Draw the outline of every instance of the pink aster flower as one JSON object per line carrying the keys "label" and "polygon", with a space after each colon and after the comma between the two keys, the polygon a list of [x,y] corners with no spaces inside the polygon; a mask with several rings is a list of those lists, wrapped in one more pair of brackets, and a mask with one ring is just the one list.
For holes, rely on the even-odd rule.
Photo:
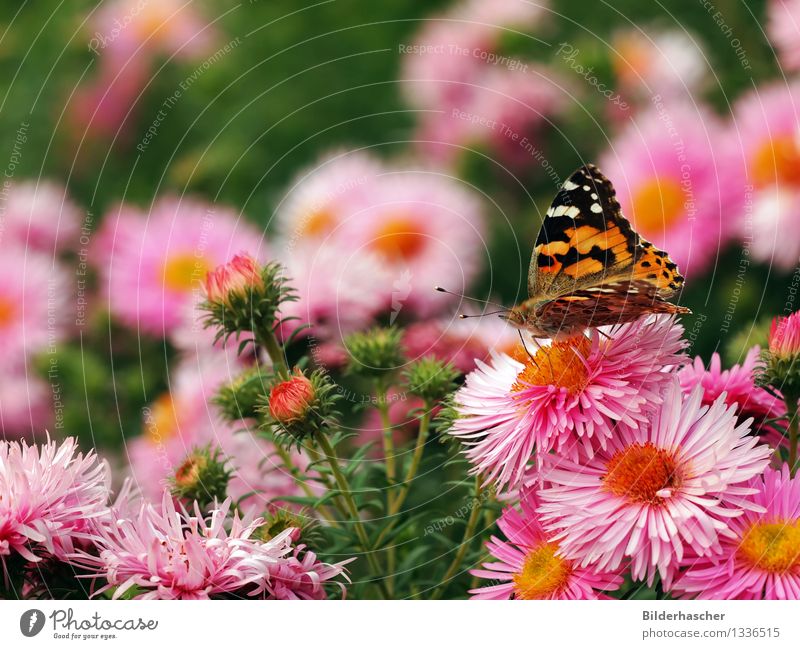
{"label": "pink aster flower", "polygon": [[631,323],[592,331],[587,335],[542,345],[531,359],[523,350],[513,357],[495,353],[490,364],[477,361],[478,368],[467,377],[465,385],[454,396],[459,415],[449,433],[464,442],[466,455],[473,465],[472,473],[484,473],[486,483],[494,483],[500,491],[520,486],[535,450],[538,465],[551,450],[576,461],[581,454],[590,457],[599,449],[606,449],[617,434],[615,427],[635,429],[646,425],[648,416],[661,401],[660,392],[671,379],[667,370],[683,361],[682,327],[669,317],[645,317]]}
{"label": "pink aster flower", "polygon": [[462,292],[478,273],[485,251],[485,227],[483,207],[477,196],[467,187],[453,177],[425,170],[398,170],[381,177],[371,188],[370,202],[358,220],[350,222],[346,233],[355,249],[368,251],[377,256],[390,278],[392,321],[409,313],[426,317],[446,307],[450,301],[449,296],[433,291],[432,287],[447,277],[453,290]]}
{"label": "pink aster flower", "polygon": [[340,340],[344,335],[363,328],[389,306],[392,289],[392,279],[380,257],[365,246],[354,248],[342,238],[332,237],[321,243],[308,241],[300,242],[281,256],[289,284],[296,292],[297,300],[281,304],[280,318],[297,318],[282,323],[281,336],[288,337],[299,325],[310,324],[302,335],[313,334],[316,338]]}
{"label": "pink aster flower", "polygon": [[754,188],[749,209],[750,222],[745,224],[745,232],[754,259],[773,264],[784,270],[794,268],[800,258],[800,238],[785,235],[796,230],[798,222],[797,215],[800,204],[800,131],[798,127],[798,108],[800,104],[800,83],[795,81],[790,84],[777,83],[756,88],[740,100],[735,107],[733,125],[736,130],[732,137],[739,139],[740,157],[744,158],[747,169],[747,182]]}
{"label": "pink aster flower", "polygon": [[[231,500],[224,501],[207,516],[203,515],[195,503],[193,511],[177,509],[168,492],[164,492],[159,506],[143,501],[136,512],[116,511],[99,524],[94,531],[96,552],[78,551],[71,559],[76,566],[91,571],[84,577],[105,579],[108,584],[94,592],[94,596],[113,588],[115,600],[134,588],[134,599],[205,599],[228,596],[268,596],[272,587],[271,574],[292,553],[291,538],[294,531],[291,527],[265,543],[252,538],[262,521],[258,519],[242,518],[235,512],[230,518]],[[309,576],[298,576],[297,581],[316,578],[320,582],[342,573],[342,569],[324,565],[321,571],[314,562],[309,568]],[[296,588],[301,593],[310,590],[302,584]]]}
{"label": "pink aster flower", "polygon": [[655,412],[651,423],[634,428],[618,427],[604,449],[598,450],[594,457],[577,462],[555,456],[546,457],[541,479],[548,486],[540,491],[542,505],[538,510],[546,530],[553,533],[565,557],[601,570],[616,570],[629,559],[632,577],[651,584],[658,574],[669,590],[681,560],[690,551],[701,557],[721,552],[720,540],[730,533],[729,521],[746,510],[758,508],[745,498],[756,491],[747,482],[767,466],[773,450],[750,435],[750,420],[737,424],[736,410],[720,397],[710,406],[702,406],[702,389],[699,385],[685,398],[676,379],[665,391],[662,407]]}
{"label": "pink aster flower", "polygon": [[180,324],[186,308],[202,291],[202,284],[208,271],[226,262],[240,250],[263,252],[262,237],[254,227],[244,221],[232,210],[188,198],[166,197],[157,201],[148,214],[130,206],[122,206],[107,216],[94,243],[95,258],[99,260],[103,294],[112,314],[125,324],[150,334],[164,336]]}
{"label": "pink aster flower", "polygon": [[684,29],[654,30],[644,30],[638,26],[617,32],[613,35],[611,45],[613,67],[621,90],[627,97],[651,97],[658,94],[668,97],[690,98],[700,93],[705,82],[709,79],[711,70],[705,53],[697,38]]}
{"label": "pink aster flower", "polygon": [[67,195],[65,188],[57,183],[48,181],[25,181],[11,184],[4,209],[0,210],[0,243],[15,242],[26,249],[40,251],[51,256],[66,247],[76,246],[81,218],[80,211]]}
{"label": "pink aster flower", "polygon": [[781,65],[787,70],[795,70],[800,69],[800,47],[798,43],[800,39],[800,2],[796,0],[770,0],[767,6],[767,25],[766,30],[769,38],[778,52]]}
{"label": "pink aster flower", "polygon": [[730,369],[722,370],[720,355],[715,352],[712,356],[710,365],[707,370],[701,357],[696,357],[693,364],[685,366],[677,374],[684,392],[690,393],[697,384],[703,387],[702,404],[711,405],[718,397],[723,396],[725,403],[736,406],[739,420],[752,418],[757,429],[765,420],[786,417],[786,408],[783,400],[772,395],[765,390],[755,385],[755,371],[759,360],[760,350],[759,346],[753,346],[748,352],[742,365],[733,365]]}
{"label": "pink aster flower", "polygon": [[342,236],[341,228],[348,220],[357,218],[371,192],[376,178],[385,172],[385,167],[379,159],[364,151],[343,151],[329,154],[312,167],[300,173],[276,210],[276,218],[279,232],[287,243],[287,254],[290,258],[296,243],[300,245],[307,241],[324,242],[330,238],[336,239]]}
{"label": "pink aster flower", "polygon": [[508,540],[504,541],[495,536],[485,545],[496,562],[483,563],[483,569],[472,570],[471,574],[480,578],[492,580],[493,584],[470,590],[473,599],[505,600],[510,599],[561,599],[568,600],[607,599],[602,592],[617,590],[624,580],[618,573],[598,571],[591,567],[582,567],[575,562],[561,556],[558,545],[544,529],[536,510],[540,503],[535,491],[526,489],[522,493],[520,511],[510,507],[504,509],[498,523],[500,529]]}
{"label": "pink aster flower", "polygon": [[44,352],[47,347],[63,339],[69,318],[70,296],[69,273],[57,262],[42,254],[31,252],[11,244],[3,244],[0,253],[0,358],[5,362],[13,361],[21,365],[26,354]]}
{"label": "pink aster flower", "polygon": [[675,591],[705,599],[741,599],[800,600],[800,477],[791,478],[788,466],[784,464],[780,470],[767,468],[762,475],[753,478],[748,484],[755,494],[749,497],[754,506],[729,522],[729,534],[722,539],[720,553],[710,556],[685,558],[683,564],[685,570],[675,585]]}
{"label": "pink aster flower", "polygon": [[110,482],[110,472],[106,463],[100,461],[93,450],[86,454],[78,453],[75,438],[68,438],[59,445],[52,439],[41,445],[28,445],[24,440],[9,442],[0,440],[0,560],[5,568],[6,557],[14,553],[33,563],[52,556],[62,560],[74,549],[78,537],[89,529],[92,521],[106,513]]}
{"label": "pink aster flower", "polygon": [[[267,599],[281,600],[320,600],[326,598],[325,586],[338,576],[348,579],[343,567],[353,559],[333,564],[328,564],[320,561],[315,553],[307,549],[303,544],[295,548],[292,553],[284,556],[281,561],[269,565],[269,579],[264,582],[265,593]],[[346,591],[343,583],[336,583],[343,595]]]}
{"label": "pink aster flower", "polygon": [[659,248],[667,250],[686,277],[702,272],[711,266],[731,237],[736,235],[738,227],[731,227],[730,214],[741,215],[744,198],[744,169],[739,151],[728,150],[731,139],[724,133],[720,122],[708,109],[679,103],[660,103],[636,116],[633,123],[613,142],[612,148],[601,157],[601,167],[614,184],[624,212],[639,233]]}

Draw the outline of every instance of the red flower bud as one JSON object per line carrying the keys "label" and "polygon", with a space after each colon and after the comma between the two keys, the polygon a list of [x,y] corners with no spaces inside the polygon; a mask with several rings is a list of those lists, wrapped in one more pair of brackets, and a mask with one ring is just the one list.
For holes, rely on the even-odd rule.
{"label": "red flower bud", "polygon": [[231,261],[208,273],[206,277],[205,287],[207,299],[211,302],[229,304],[232,295],[244,295],[250,290],[263,288],[263,283],[260,266],[253,257],[246,253],[242,253],[234,256]]}
{"label": "red flower bud", "polygon": [[272,417],[277,421],[283,424],[289,424],[303,419],[312,403],[315,397],[314,387],[309,379],[298,371],[291,378],[276,385],[272,388],[269,398],[269,410]]}
{"label": "red flower bud", "polygon": [[785,358],[800,355],[800,312],[796,312],[786,317],[778,317],[773,320],[769,337],[769,350],[771,354],[779,358]]}

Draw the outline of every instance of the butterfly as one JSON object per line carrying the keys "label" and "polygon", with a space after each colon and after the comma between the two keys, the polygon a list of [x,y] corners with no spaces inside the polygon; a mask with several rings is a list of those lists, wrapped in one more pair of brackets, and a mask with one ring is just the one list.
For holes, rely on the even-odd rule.
{"label": "butterfly", "polygon": [[629,322],[649,313],[684,314],[692,311],[667,301],[681,289],[684,281],[676,265],[664,251],[658,249],[635,232],[623,214],[612,184],[595,165],[588,164],[575,171],[563,185],[547,212],[534,246],[528,276],[528,299],[501,316],[513,325],[537,338],[563,339],[580,333],[587,328]]}

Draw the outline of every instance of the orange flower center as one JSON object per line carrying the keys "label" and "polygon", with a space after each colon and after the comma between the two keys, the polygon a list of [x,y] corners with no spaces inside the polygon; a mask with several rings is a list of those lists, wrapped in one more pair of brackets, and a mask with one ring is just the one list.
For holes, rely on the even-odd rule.
{"label": "orange flower center", "polygon": [[392,261],[408,261],[419,255],[425,247],[426,238],[415,221],[410,218],[401,216],[387,219],[377,231],[374,239],[373,246],[380,254]]}
{"label": "orange flower center", "polygon": [[680,487],[681,479],[678,470],[678,464],[673,454],[648,442],[643,445],[635,444],[617,452],[608,463],[607,472],[603,479],[606,488],[616,496],[623,497],[630,501],[651,504],[661,504],[663,497],[670,495],[674,490]]}
{"label": "orange flower center", "polygon": [[532,385],[544,386],[555,385],[566,389],[570,394],[574,395],[582,391],[588,382],[588,372],[583,359],[587,358],[591,349],[591,342],[586,336],[578,336],[564,341],[554,342],[548,346],[539,348],[532,359],[523,349],[521,355],[518,351],[515,356],[519,361],[525,363],[525,367],[519,375],[511,391],[515,392],[523,390]]}
{"label": "orange flower center", "polygon": [[171,256],[165,263],[163,267],[163,281],[166,288],[176,292],[189,292],[196,284],[204,279],[210,269],[208,265],[203,259],[191,254],[182,253]]}
{"label": "orange flower center", "polygon": [[760,187],[776,183],[784,183],[800,187],[800,150],[797,139],[791,135],[783,135],[768,141],[758,149],[753,158],[751,168],[754,184]]}
{"label": "orange flower center", "polygon": [[685,196],[678,181],[668,178],[660,178],[656,177],[642,184],[634,193],[632,199],[632,216],[637,230],[651,234],[658,234],[669,228],[684,212]]}
{"label": "orange flower center", "polygon": [[191,487],[195,485],[199,482],[201,471],[207,466],[207,459],[201,455],[193,453],[179,466],[175,473],[175,483],[180,487]]}
{"label": "orange flower center", "polygon": [[556,594],[566,586],[573,571],[571,563],[556,554],[558,548],[555,544],[545,543],[540,546],[531,550],[526,557],[521,571],[513,576],[515,599],[538,600],[550,598]]}
{"label": "orange flower center", "polygon": [[756,523],[751,526],[744,535],[738,550],[739,557],[753,567],[772,573],[784,573],[794,570],[800,570],[800,520],[769,523]]}
{"label": "orange flower center", "polygon": [[178,431],[177,414],[177,410],[175,402],[171,394],[165,393],[156,400],[151,409],[150,414],[146,419],[145,424],[146,433],[147,437],[152,443],[157,444],[173,436]]}
{"label": "orange flower center", "polygon": [[300,236],[318,237],[326,234],[332,231],[336,223],[336,219],[332,212],[323,208],[310,213],[302,222],[299,229]]}
{"label": "orange flower center", "polygon": [[11,324],[15,316],[16,308],[12,301],[2,297],[0,297],[0,330]]}

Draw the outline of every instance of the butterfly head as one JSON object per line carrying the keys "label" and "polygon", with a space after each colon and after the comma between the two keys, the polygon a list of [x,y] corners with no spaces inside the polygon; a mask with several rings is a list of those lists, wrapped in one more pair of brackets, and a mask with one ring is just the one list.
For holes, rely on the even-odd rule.
{"label": "butterfly head", "polygon": [[527,300],[499,315],[503,320],[520,329],[529,329],[534,320],[534,306],[531,300]]}

